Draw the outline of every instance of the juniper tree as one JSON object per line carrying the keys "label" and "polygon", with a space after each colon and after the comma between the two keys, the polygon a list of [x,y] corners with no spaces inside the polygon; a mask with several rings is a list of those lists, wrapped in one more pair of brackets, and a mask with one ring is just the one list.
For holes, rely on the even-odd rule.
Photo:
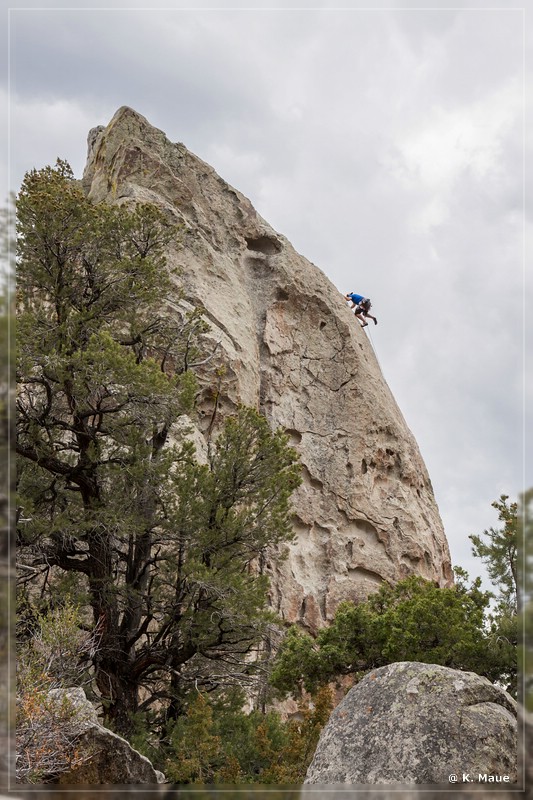
{"label": "juniper tree", "polygon": [[441,664],[452,668],[474,671],[493,680],[516,681],[516,667],[509,661],[507,649],[500,642],[496,642],[485,628],[485,613],[489,605],[491,594],[482,590],[478,578],[468,588],[461,577],[454,587],[440,588],[433,583],[418,576],[411,576],[392,586],[385,584],[364,602],[355,603],[347,601],[340,604],[330,626],[320,631],[315,639],[295,626],[290,628],[279,652],[272,675],[272,684],[282,692],[298,693],[303,688],[310,692],[344,675],[353,675],[356,681],[368,671],[396,661],[416,661]]}
{"label": "juniper tree", "polygon": [[27,175],[18,198],[18,411],[19,503],[23,513],[18,535],[20,561],[33,582],[36,570],[77,577],[77,590],[85,592],[98,645],[93,659],[96,690],[114,727],[126,733],[138,708],[140,687],[148,688],[147,704],[154,698],[163,704],[179,695],[185,666],[196,658],[242,664],[263,633],[267,581],[250,567],[267,546],[289,537],[289,496],[299,479],[294,453],[281,432],[271,433],[264,419],[251,409],[241,409],[212,444],[207,463],[199,464],[192,444],[184,434],[183,414],[191,414],[196,390],[193,367],[203,325],[197,312],[184,316],[170,299],[177,276],[170,275],[164,259],[164,248],[177,232],[154,207],[93,204],[87,199],[64,161]]}

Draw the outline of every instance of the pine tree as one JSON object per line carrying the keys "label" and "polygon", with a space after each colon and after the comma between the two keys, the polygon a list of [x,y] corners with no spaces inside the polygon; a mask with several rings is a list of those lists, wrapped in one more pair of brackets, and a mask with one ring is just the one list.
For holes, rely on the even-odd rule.
{"label": "pine tree", "polygon": [[523,590],[523,600],[520,618],[520,629],[522,636],[520,644],[521,657],[519,662],[523,665],[524,685],[523,703],[529,712],[533,711],[533,488],[529,488],[521,497],[520,513],[518,517],[519,523],[519,543],[522,544],[520,561]]}
{"label": "pine tree", "polygon": [[498,598],[509,610],[513,614],[517,613],[519,601],[519,588],[517,565],[518,552],[517,531],[518,521],[517,514],[518,504],[514,502],[508,503],[509,497],[501,494],[499,501],[495,501],[491,504],[499,513],[499,520],[503,525],[500,529],[491,528],[485,531],[480,535],[473,534],[469,536],[473,544],[472,549],[474,556],[481,558],[487,569],[490,580],[498,589]]}
{"label": "pine tree", "polygon": [[481,559],[485,565],[490,579],[496,589],[495,599],[496,605],[487,616],[493,657],[499,660],[500,668],[500,680],[515,697],[517,684],[518,612],[522,604],[522,597],[519,576],[519,545],[518,536],[519,522],[517,502],[509,502],[508,495],[501,495],[498,501],[494,501],[491,506],[497,510],[501,527],[486,530],[480,535],[473,534],[469,537],[473,544],[472,553]]}
{"label": "pine tree", "polygon": [[14,199],[10,198],[8,205],[0,210],[0,558],[6,558],[12,521],[9,517],[11,511],[9,499],[14,487],[14,473],[10,458],[10,449],[13,439],[12,420],[13,416],[11,412],[14,399],[13,379],[14,343],[14,314],[12,285],[13,281],[15,244],[13,227],[14,211]]}
{"label": "pine tree", "polygon": [[169,737],[168,755],[162,767],[168,778],[177,783],[214,783],[218,785],[257,784],[298,785],[302,783],[314,753],[321,730],[329,718],[333,705],[332,691],[327,687],[322,689],[313,697],[300,700],[298,718],[283,721],[279,713],[273,710],[263,713],[256,710],[249,713],[242,710],[242,701],[236,705],[226,696],[209,696],[197,692],[189,704],[186,715],[179,718],[173,727]]}
{"label": "pine tree", "polygon": [[300,720],[289,720],[285,725],[287,732],[287,742],[277,751],[271,748],[271,764],[261,773],[261,782],[268,784],[289,785],[300,785],[304,781],[306,773],[315,752],[322,729],[328,720],[334,705],[332,690],[328,687],[321,687],[314,696],[310,705],[301,699],[299,705]]}
{"label": "pine tree", "polygon": [[300,480],[295,455],[282,432],[271,433],[265,420],[254,410],[241,408],[212,442],[207,464],[199,464],[183,424],[184,414],[191,414],[197,389],[193,365],[209,356],[202,352],[201,335],[205,328],[198,311],[183,313],[175,302],[177,276],[170,273],[164,259],[165,246],[180,234],[154,206],[109,206],[88,201],[66,162],[27,174],[18,199],[18,378],[17,433],[20,521],[17,531],[21,567],[53,588],[65,574],[74,578],[75,591],[87,598],[98,647],[93,657],[96,686],[111,725],[121,732],[129,732],[143,686],[148,698],[142,706],[158,703],[173,719],[183,712],[183,683],[198,680],[204,662],[219,662],[222,682],[231,672],[252,670],[249,654],[265,631],[267,580],[251,567],[267,546],[289,538],[289,496]]}
{"label": "pine tree", "polygon": [[170,738],[175,750],[175,756],[167,761],[165,769],[167,777],[174,783],[204,784],[213,782],[216,766],[221,766],[223,759],[221,737],[214,732],[215,727],[212,706],[204,695],[199,693],[194,701],[189,704],[186,715],[177,722]]}

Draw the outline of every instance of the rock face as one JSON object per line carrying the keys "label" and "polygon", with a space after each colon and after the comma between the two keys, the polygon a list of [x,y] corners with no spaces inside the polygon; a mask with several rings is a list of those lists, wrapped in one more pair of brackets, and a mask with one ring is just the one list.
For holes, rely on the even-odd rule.
{"label": "rock face", "polygon": [[68,785],[81,784],[90,785],[115,784],[156,784],[164,782],[165,778],[160,772],[156,771],[149,760],[137,751],[124,739],[101,725],[98,721],[96,712],[80,687],[63,690],[53,690],[50,694],[60,703],[66,697],[75,710],[69,735],[76,736],[76,748],[82,759],[86,759],[76,768],[60,776],[58,783]]}
{"label": "rock face", "polygon": [[[94,201],[123,202],[154,202],[182,227],[181,241],[168,249],[169,265],[180,268],[187,301],[202,307],[227,368],[221,393],[220,412],[228,415],[240,402],[261,409],[272,426],[287,430],[303,464],[303,483],[294,496],[294,529],[296,536],[285,562],[272,557],[267,567],[271,575],[272,605],[287,621],[298,621],[313,632],[328,622],[340,601],[366,596],[384,581],[394,582],[410,574],[418,574],[444,585],[452,581],[449,551],[428,475],[417,445],[380,371],[370,343],[351,314],[342,295],[320,270],[296,252],[286,238],[272,229],[253,208],[250,202],[181,144],[173,144],[139,114],[123,106],[105,128],[97,127],[89,133],[89,154],[82,184]],[[205,423],[200,422],[198,434],[205,433],[211,412],[205,401]]]}
{"label": "rock face", "polygon": [[508,694],[478,675],[429,664],[404,662],[388,665],[368,675],[352,689],[335,709],[323,731],[305,780],[305,784],[445,784],[449,787],[449,775],[456,774],[460,783],[479,782],[479,775],[487,776],[487,783],[507,777],[500,789],[517,782],[517,705]]}

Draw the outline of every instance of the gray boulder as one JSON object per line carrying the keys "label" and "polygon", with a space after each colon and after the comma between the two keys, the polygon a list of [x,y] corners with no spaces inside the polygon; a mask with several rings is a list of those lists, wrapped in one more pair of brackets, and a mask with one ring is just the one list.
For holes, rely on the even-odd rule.
{"label": "gray boulder", "polygon": [[515,701],[505,692],[476,674],[418,662],[400,662],[378,669],[368,675],[350,691],[333,712],[321,735],[314,758],[307,772],[305,784],[444,784],[451,789],[450,776],[457,776],[456,783],[466,788],[471,783],[499,784],[501,790],[517,782],[517,709]]}
{"label": "gray boulder", "polygon": [[165,777],[155,769],[149,760],[135,749],[123,738],[100,724],[95,709],[87,698],[82,688],[54,689],[48,694],[60,704],[67,698],[73,710],[69,733],[70,737],[76,737],[76,748],[82,759],[82,763],[59,777],[57,783],[66,785],[79,784],[91,785],[114,784],[157,784],[165,781]]}

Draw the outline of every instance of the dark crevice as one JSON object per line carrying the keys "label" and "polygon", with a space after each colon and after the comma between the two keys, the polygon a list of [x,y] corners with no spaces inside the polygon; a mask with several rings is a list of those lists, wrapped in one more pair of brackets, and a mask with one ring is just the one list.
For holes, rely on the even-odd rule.
{"label": "dark crevice", "polygon": [[262,253],[266,255],[272,255],[281,252],[282,248],[281,244],[274,238],[266,236],[261,236],[256,238],[250,238],[246,237],[247,246],[249,250]]}

